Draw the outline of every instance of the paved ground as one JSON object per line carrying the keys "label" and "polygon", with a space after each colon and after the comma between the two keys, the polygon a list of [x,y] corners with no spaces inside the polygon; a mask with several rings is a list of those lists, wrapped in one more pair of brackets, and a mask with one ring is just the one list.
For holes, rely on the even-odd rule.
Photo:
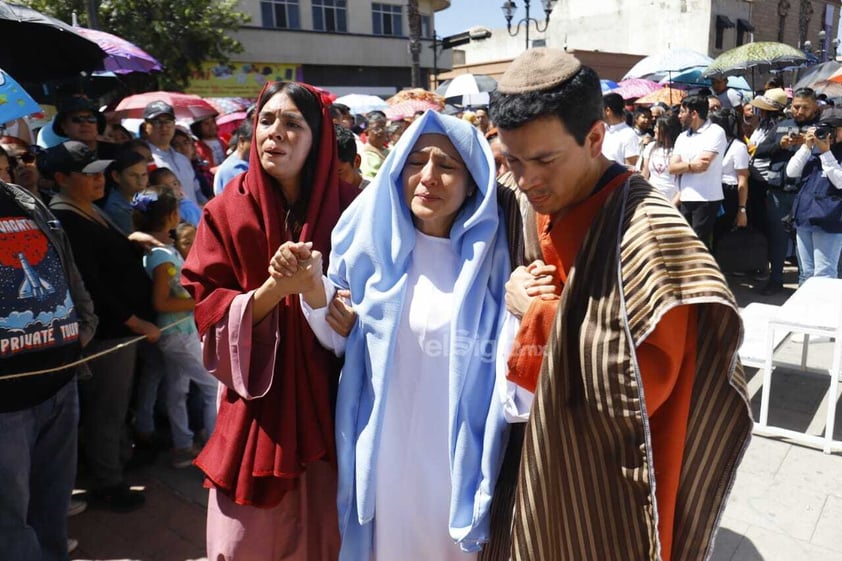
{"label": "paved ground", "polygon": [[[754,437],[742,462],[718,535],[712,561],[842,561],[842,454],[825,455],[818,450],[791,444],[777,439]],[[130,473],[132,483],[146,487],[147,504],[144,508],[130,514],[115,514],[92,508],[70,520],[71,535],[81,542],[74,558],[102,561],[132,560],[145,561],[190,561],[204,559],[204,523],[206,496],[199,472],[194,468],[176,470],[169,467],[164,454],[155,465]],[[773,377],[770,424],[822,434],[824,409],[822,397],[827,377],[779,367]],[[794,271],[787,270],[788,290],[771,297],[762,297],[754,290],[756,281],[746,277],[729,279],[741,307],[753,301],[781,304],[795,287]],[[811,364],[829,363],[829,343],[817,343],[811,353]],[[755,417],[759,415],[759,376],[755,375],[749,381]],[[783,357],[796,356],[795,343],[786,343],[781,351]],[[837,438],[842,438],[841,420],[837,425]]]}

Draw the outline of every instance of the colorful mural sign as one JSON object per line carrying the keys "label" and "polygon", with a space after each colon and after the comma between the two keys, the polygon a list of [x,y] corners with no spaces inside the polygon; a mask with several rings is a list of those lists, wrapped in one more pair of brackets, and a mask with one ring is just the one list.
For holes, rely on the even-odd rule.
{"label": "colorful mural sign", "polygon": [[277,80],[301,80],[301,65],[280,63],[244,62],[231,62],[224,64],[209,62],[204,63],[199,71],[194,72],[186,92],[204,97],[235,97],[256,98],[265,82]]}

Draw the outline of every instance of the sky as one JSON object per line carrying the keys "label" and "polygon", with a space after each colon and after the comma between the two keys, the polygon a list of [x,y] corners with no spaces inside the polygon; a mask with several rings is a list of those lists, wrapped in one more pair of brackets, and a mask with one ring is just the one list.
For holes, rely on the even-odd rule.
{"label": "sky", "polygon": [[[435,14],[435,26],[437,34],[441,37],[446,37],[466,30],[471,27],[480,25],[492,29],[505,27],[505,19],[501,7],[504,0],[451,0],[451,7]],[[512,21],[517,21],[524,16],[523,2],[519,0],[517,10]],[[543,15],[542,5],[539,0],[534,0],[530,15],[534,16],[536,4],[540,15]]]}

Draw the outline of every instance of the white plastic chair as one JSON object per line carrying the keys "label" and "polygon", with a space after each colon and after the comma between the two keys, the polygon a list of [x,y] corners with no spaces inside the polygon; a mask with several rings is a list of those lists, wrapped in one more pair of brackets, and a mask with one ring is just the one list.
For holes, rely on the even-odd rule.
{"label": "white plastic chair", "polygon": [[[833,448],[842,449],[842,442],[833,440],[837,396],[840,375],[842,371],[842,279],[811,277],[771,316],[768,323],[763,364],[763,383],[761,391],[761,408],[759,422],[755,424],[755,434],[786,437],[794,441],[821,447],[827,455]],[[824,437],[768,425],[768,419],[771,378],[774,367],[774,352],[784,336],[788,334],[799,333],[804,335],[801,357],[801,370],[806,371],[810,336],[823,336],[833,339],[832,363],[829,370],[820,370],[830,375],[830,382],[825,398],[827,408]]]}

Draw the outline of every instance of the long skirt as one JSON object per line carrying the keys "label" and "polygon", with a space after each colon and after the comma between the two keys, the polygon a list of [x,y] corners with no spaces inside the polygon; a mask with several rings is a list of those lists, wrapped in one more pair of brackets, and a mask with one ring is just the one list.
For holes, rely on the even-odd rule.
{"label": "long skirt", "polygon": [[211,488],[209,496],[207,526],[207,545],[208,561],[337,561],[340,544],[336,504],[336,470],[324,461],[309,464],[296,489],[286,493],[278,505],[271,508],[259,508],[252,506],[236,504],[226,495]]}

